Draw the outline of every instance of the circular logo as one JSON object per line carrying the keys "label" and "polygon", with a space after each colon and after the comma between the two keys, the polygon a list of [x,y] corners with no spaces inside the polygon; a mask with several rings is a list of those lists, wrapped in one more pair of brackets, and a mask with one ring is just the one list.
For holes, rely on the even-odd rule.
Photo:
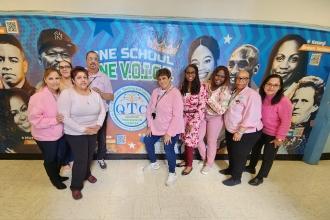
{"label": "circular logo", "polygon": [[116,91],[114,95],[115,99],[110,105],[110,115],[114,123],[119,127],[125,130],[130,131],[135,131],[140,130],[146,127],[146,111],[148,103],[150,99],[150,95],[147,91],[140,87],[134,86],[125,86]]}

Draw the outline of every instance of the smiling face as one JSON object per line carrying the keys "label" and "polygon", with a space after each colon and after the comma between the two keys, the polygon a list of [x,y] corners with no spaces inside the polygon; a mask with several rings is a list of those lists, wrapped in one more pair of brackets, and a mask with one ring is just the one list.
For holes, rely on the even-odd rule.
{"label": "smiling face", "polygon": [[30,132],[31,126],[31,125],[28,120],[27,107],[28,109],[27,105],[20,96],[14,96],[9,99],[10,108],[10,112],[13,117],[15,123],[19,129],[25,132]]}
{"label": "smiling face", "polygon": [[191,64],[195,64],[198,68],[199,76],[200,80],[204,81],[208,79],[213,70],[215,66],[215,61],[211,51],[206,47],[202,45],[199,45],[195,50],[192,55],[191,58]]}
{"label": "smiling face", "polygon": [[185,77],[186,79],[189,83],[193,82],[196,77],[196,73],[194,68],[192,67],[188,67],[185,73]]}
{"label": "smiling face", "polygon": [[161,89],[165,90],[169,88],[171,85],[171,80],[168,76],[164,75],[162,75],[157,78],[158,84],[159,85]]}
{"label": "smiling face", "polygon": [[226,77],[224,70],[220,70],[216,73],[215,74],[212,80],[213,85],[218,86],[216,87],[221,86],[225,83]]}
{"label": "smiling face", "polygon": [[72,68],[71,67],[70,63],[69,63],[66,61],[61,61],[59,64],[59,70],[61,74],[62,77],[66,79],[70,78],[71,77],[70,73]]}
{"label": "smiling face", "polygon": [[86,60],[87,68],[89,73],[97,73],[99,70],[99,64],[98,55],[96,53],[92,52],[91,52],[87,55]]}
{"label": "smiling face", "polygon": [[250,76],[248,72],[246,71],[240,71],[236,77],[235,86],[236,84],[236,89],[239,91],[243,90],[244,88],[248,86],[250,80]]}
{"label": "smiling face", "polygon": [[59,63],[64,60],[71,63],[71,56],[70,52],[66,48],[60,47],[51,47],[41,52],[40,56],[40,60],[44,67],[45,68],[53,68],[58,70],[59,68]]}
{"label": "smiling face", "polygon": [[89,81],[88,77],[84,72],[80,71],[81,72],[78,72],[73,80],[74,86],[78,89],[82,90],[86,90],[88,89],[88,85]]}
{"label": "smiling face", "polygon": [[45,79],[44,78],[45,83],[49,89],[50,91],[54,92],[58,91],[60,84],[61,77],[60,76],[57,71],[52,71],[52,73],[51,71]]}
{"label": "smiling face", "polygon": [[290,40],[285,42],[279,47],[279,48],[277,53],[274,58],[271,71],[272,74],[276,74],[280,75],[283,79],[284,83],[285,82],[291,78],[294,72],[298,66],[300,59],[299,50],[298,52],[299,47],[296,41],[294,40]]}
{"label": "smiling face", "polygon": [[25,81],[25,76],[28,68],[28,64],[24,57],[23,53],[20,50],[20,49],[10,44],[0,44],[0,71],[2,79],[4,85],[10,88],[14,87],[21,88],[23,85]]}
{"label": "smiling face", "polygon": [[293,104],[292,123],[297,124],[304,123],[302,122],[307,122],[313,112],[315,112],[318,108],[318,107],[314,102],[314,98],[315,92],[314,88],[310,87],[302,87],[298,89],[297,89],[291,100]]}
{"label": "smiling face", "polygon": [[280,89],[281,84],[280,83],[280,79],[276,78],[270,78],[265,84],[263,89],[264,89],[265,94],[268,96],[272,96],[276,94]]}

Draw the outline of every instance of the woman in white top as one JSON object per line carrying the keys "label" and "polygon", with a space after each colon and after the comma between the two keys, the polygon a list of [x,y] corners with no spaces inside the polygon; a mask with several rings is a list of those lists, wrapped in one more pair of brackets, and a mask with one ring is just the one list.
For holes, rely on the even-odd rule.
{"label": "woman in white top", "polygon": [[71,70],[71,77],[74,85],[73,88],[65,89],[61,94],[58,101],[59,112],[64,116],[64,129],[65,137],[71,147],[75,161],[72,170],[72,180],[71,185],[72,195],[74,199],[78,199],[82,198],[81,191],[83,187],[83,181],[87,179],[90,183],[94,183],[98,180],[91,174],[90,165],[93,158],[93,154],[96,147],[96,135],[103,123],[105,116],[105,109],[100,95],[89,88],[88,71],[82,67],[77,66]]}

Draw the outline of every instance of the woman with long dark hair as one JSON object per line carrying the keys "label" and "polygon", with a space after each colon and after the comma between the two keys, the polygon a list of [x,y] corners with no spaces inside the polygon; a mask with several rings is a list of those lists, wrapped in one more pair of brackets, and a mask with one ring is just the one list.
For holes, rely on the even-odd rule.
{"label": "woman with long dark hair", "polygon": [[[200,125],[199,136],[199,140],[198,149],[203,161],[204,161],[204,165],[201,171],[202,174],[207,174],[213,165],[215,159],[217,148],[217,140],[220,132],[223,126],[223,115],[227,109],[231,95],[229,87],[229,72],[226,66],[218,66],[213,72],[211,76],[209,81],[205,83],[205,87],[208,93],[206,105],[206,113],[205,118],[203,118]],[[205,134],[206,135],[207,147],[204,141]]]}
{"label": "woman with long dark hair", "polygon": [[207,97],[207,93],[205,87],[201,83],[199,79],[198,69],[196,65],[190,64],[184,69],[184,78],[183,82],[181,86],[181,95],[183,96],[184,110],[185,131],[182,135],[182,139],[185,146],[185,151],[184,155],[185,161],[183,161],[176,166],[180,167],[185,166],[185,168],[182,172],[182,175],[188,175],[192,171],[193,153],[195,148],[198,147],[199,139],[199,134],[198,136],[201,121],[205,118],[205,110]]}
{"label": "woman with long dark hair", "polygon": [[256,171],[255,168],[258,162],[258,160],[261,154],[262,147],[264,146],[262,164],[257,176],[250,180],[248,184],[256,186],[263,182],[263,178],[267,177],[278,149],[282,144],[284,139],[287,135],[291,124],[292,110],[292,106],[291,102],[284,94],[283,81],[280,75],[274,74],[268,76],[263,82],[260,87],[259,93],[262,99],[262,119],[264,127],[260,138],[253,148],[249,165],[248,165],[245,170],[253,175]]}

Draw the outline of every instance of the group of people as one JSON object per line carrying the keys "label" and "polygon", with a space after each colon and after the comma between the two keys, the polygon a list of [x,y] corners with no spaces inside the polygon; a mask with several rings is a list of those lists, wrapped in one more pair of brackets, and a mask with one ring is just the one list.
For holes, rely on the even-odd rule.
{"label": "group of people", "polygon": [[87,70],[83,67],[77,66],[73,68],[71,63],[64,60],[59,63],[58,68],[50,67],[45,70],[42,84],[36,93],[31,96],[28,106],[27,111],[28,118],[31,124],[31,132],[44,157],[44,166],[47,174],[52,184],[58,189],[63,189],[67,188],[64,182],[69,178],[60,176],[60,169],[62,164],[72,161],[72,175],[71,184],[72,198],[77,199],[83,198],[81,191],[85,180],[93,184],[98,180],[91,173],[90,167],[96,147],[98,144],[97,160],[101,168],[105,169],[107,165],[104,160],[106,150],[107,101],[113,100],[113,94],[110,80],[107,76],[99,71],[99,65],[97,52],[89,51],[86,55]]}
{"label": "group of people", "polygon": [[[165,68],[159,70],[156,76],[159,87],[153,90],[146,114],[148,126],[144,140],[150,163],[147,168],[158,170],[160,166],[156,159],[154,144],[161,138],[163,139],[169,173],[165,185],[172,185],[177,179],[175,167],[185,167],[182,171],[181,175],[189,175],[193,169],[193,151],[197,147],[203,162],[202,174],[207,174],[214,163],[217,149],[217,142],[220,132],[224,127],[227,146],[229,163],[228,168],[220,170],[220,174],[232,176],[222,182],[225,186],[233,186],[241,183],[241,177],[244,170],[255,175],[255,170],[263,145],[264,149],[262,164],[258,174],[248,182],[252,185],[259,185],[268,174],[270,170],[277,151],[282,144],[290,128],[292,113],[292,103],[284,94],[284,86],[282,77],[277,74],[272,74],[265,78],[258,92],[251,88],[251,75],[246,70],[240,70],[236,76],[234,86],[230,86],[230,76],[227,67],[223,66],[216,67],[210,76],[209,80],[202,83],[199,78],[199,70],[195,64],[189,64],[185,69],[182,83],[179,89],[171,85],[171,72]],[[184,160],[176,165],[175,145],[180,138],[184,146]],[[245,166],[251,150],[252,154],[249,165]]]}

